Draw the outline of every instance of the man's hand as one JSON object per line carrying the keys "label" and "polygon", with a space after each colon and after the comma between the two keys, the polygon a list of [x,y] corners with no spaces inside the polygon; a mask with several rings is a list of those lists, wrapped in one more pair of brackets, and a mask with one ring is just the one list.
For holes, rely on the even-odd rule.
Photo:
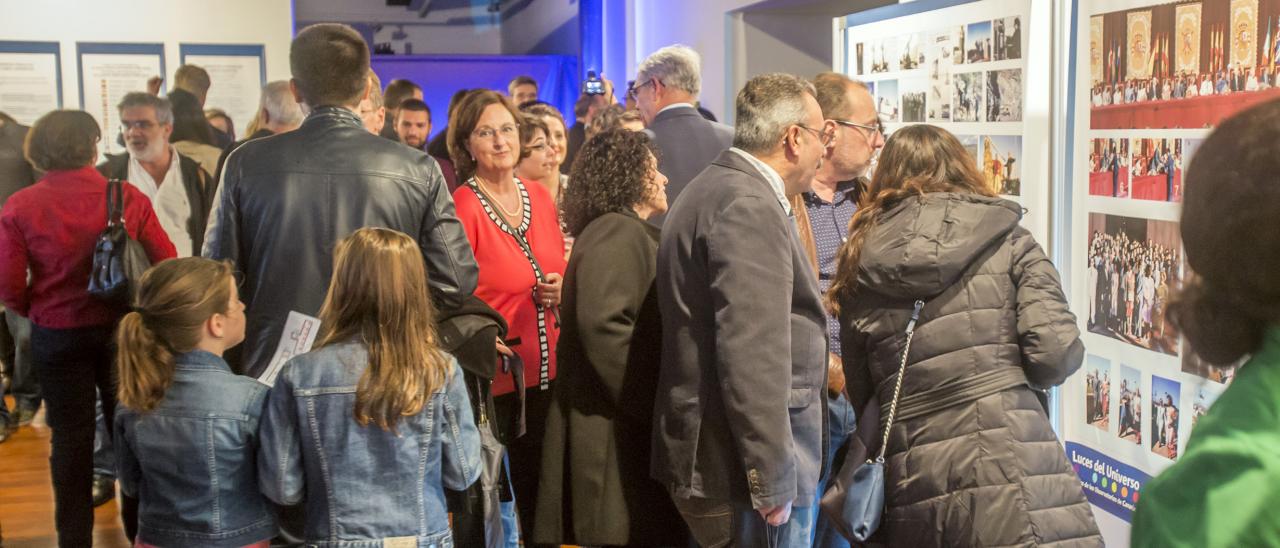
{"label": "man's hand", "polygon": [[773,507],[756,509],[769,525],[774,526],[780,526],[789,521],[792,507],[792,501],[789,501],[782,505]]}
{"label": "man's hand", "polygon": [[147,93],[151,95],[158,95],[162,84],[164,80],[161,76],[153,76],[147,80]]}
{"label": "man's hand", "polygon": [[844,391],[846,379],[845,379],[841,357],[834,354],[829,354],[827,389],[830,395],[838,395]]}

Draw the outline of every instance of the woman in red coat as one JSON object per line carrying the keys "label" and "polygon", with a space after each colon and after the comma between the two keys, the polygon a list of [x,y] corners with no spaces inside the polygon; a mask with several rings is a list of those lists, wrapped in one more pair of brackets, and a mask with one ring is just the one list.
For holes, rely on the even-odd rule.
{"label": "woman in red coat", "polygon": [[[111,343],[116,324],[128,310],[123,305],[107,303],[90,296],[87,290],[96,240],[107,224],[106,179],[94,168],[100,132],[96,121],[84,111],[60,110],[44,115],[30,130],[24,152],[34,167],[47,173],[39,182],[10,196],[0,216],[0,298],[6,307],[31,320],[33,361],[42,390],[52,434],[51,472],[55,498],[55,520],[60,546],[91,546],[93,523],[92,486],[93,478],[92,454],[95,432],[95,392],[100,396],[107,426],[112,425],[116,398]],[[141,243],[152,263],[175,257],[177,251],[158,222],[148,198],[130,184],[123,184],[123,220],[130,237]]]}
{"label": "woman in red coat", "polygon": [[[545,186],[516,178],[513,170],[521,158],[519,112],[502,96],[490,90],[475,90],[461,101],[450,124],[448,145],[461,184],[453,195],[457,211],[474,252],[480,271],[475,295],[503,315],[509,326],[507,344],[522,363],[526,433],[508,445],[511,480],[527,544],[532,529],[541,464],[542,441],[555,373],[556,344],[559,336],[558,313],[564,268],[564,240],[554,202]],[[492,385],[497,415],[503,417],[518,413],[519,400],[513,378],[500,369]]]}

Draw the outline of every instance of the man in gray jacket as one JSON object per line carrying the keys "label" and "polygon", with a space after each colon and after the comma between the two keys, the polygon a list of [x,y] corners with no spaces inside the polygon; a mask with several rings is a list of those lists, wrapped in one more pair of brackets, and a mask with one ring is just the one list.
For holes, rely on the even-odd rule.
{"label": "man in gray jacket", "polygon": [[[733,143],[733,127],[704,119],[695,106],[700,90],[700,57],[696,51],[684,45],[673,45],[658,50],[645,59],[638,68],[638,75],[629,93],[633,95],[650,136],[660,151],[658,170],[669,178],[666,188],[668,204],[674,204],[678,196],[688,183]],[[665,215],[655,215],[648,220],[660,227],[664,221]]]}
{"label": "man in gray jacket", "polygon": [[294,38],[290,52],[291,86],[298,102],[306,105],[310,113],[298,130],[250,141],[232,152],[226,162],[215,215],[207,234],[204,256],[232,260],[241,279],[241,297],[248,308],[242,370],[258,377],[272,360],[290,311],[316,316],[324,300],[331,277],[334,244],[359,228],[374,226],[399,230],[416,239],[423,252],[434,305],[447,310],[458,306],[476,288],[477,265],[437,163],[424,152],[369,134],[356,110],[369,91],[369,50],[361,35],[345,25],[324,24],[307,27]]}
{"label": "man in gray jacket", "polygon": [[652,476],[666,486],[697,541],[703,546],[761,545],[808,546],[815,513],[814,499],[826,445],[825,410],[826,361],[825,320],[819,291],[791,214],[789,199],[809,188],[833,132],[825,123],[812,85],[792,75],[774,74],[753,78],[738,95],[734,147],[718,156],[712,165],[691,181],[669,213],[659,245],[657,285],[663,322],[663,353],[656,400]]}

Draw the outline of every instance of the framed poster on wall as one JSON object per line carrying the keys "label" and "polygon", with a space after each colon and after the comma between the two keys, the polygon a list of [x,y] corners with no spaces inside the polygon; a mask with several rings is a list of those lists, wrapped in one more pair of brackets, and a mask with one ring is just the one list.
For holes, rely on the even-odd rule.
{"label": "framed poster on wall", "polygon": [[924,0],[857,13],[838,21],[836,70],[869,85],[888,133],[905,125],[927,122],[953,132],[972,154],[993,192],[1020,203],[1025,211],[1023,223],[1047,249],[1049,245],[1050,160],[1049,63],[1029,63],[1029,59],[1048,59],[1050,43],[1048,31],[1033,39],[1035,25],[1048,26],[1050,15],[1046,5],[1028,0]]}
{"label": "framed poster on wall", "polygon": [[81,107],[95,118],[102,129],[103,137],[100,143],[100,155],[123,153],[123,147],[116,142],[116,135],[120,133],[117,105],[128,92],[146,92],[148,79],[165,74],[164,44],[88,43],[77,43],[77,61],[80,88],[79,93]]}
{"label": "framed poster on wall", "polygon": [[179,47],[181,63],[197,65],[205,69],[210,75],[211,84],[204,107],[222,109],[230,116],[237,129],[237,138],[249,137],[243,130],[256,113],[262,88],[266,82],[264,45],[184,44]]}
{"label": "framed poster on wall", "polygon": [[1256,103],[1280,96],[1276,76],[1280,66],[1280,0],[1203,0],[1197,1],[1087,0],[1080,2],[1074,23],[1075,62],[1071,93],[1074,104],[1071,211],[1071,299],[1088,351],[1086,366],[1063,386],[1063,437],[1109,546],[1128,546],[1128,527],[1145,482],[1178,460],[1196,423],[1230,382],[1234,371],[1207,367],[1163,315],[1165,307],[1187,277],[1178,223],[1184,173],[1201,140],[1222,120]]}
{"label": "framed poster on wall", "polygon": [[20,123],[28,126],[45,113],[62,107],[62,85],[60,47],[57,42],[28,42],[0,41],[0,112],[4,112]]}

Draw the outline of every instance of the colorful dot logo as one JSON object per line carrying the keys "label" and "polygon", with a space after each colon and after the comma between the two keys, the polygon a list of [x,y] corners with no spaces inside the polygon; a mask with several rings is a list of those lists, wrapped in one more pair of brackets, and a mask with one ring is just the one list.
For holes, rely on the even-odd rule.
{"label": "colorful dot logo", "polygon": [[1097,483],[1098,483],[1099,478],[1096,472],[1092,475],[1092,482],[1096,484]]}
{"label": "colorful dot logo", "polygon": [[1135,490],[1135,491],[1132,492],[1132,499],[1134,503],[1137,503],[1139,499],[1139,492]]}
{"label": "colorful dot logo", "polygon": [[1124,498],[1128,498],[1129,494],[1128,488],[1126,487],[1122,487],[1121,490],[1121,497]]}
{"label": "colorful dot logo", "polygon": [[1101,485],[1104,489],[1108,487],[1108,481],[1105,477],[1101,479]]}
{"label": "colorful dot logo", "polygon": [[1119,485],[1114,482],[1112,482],[1111,485],[1111,491],[1113,494],[1117,492],[1117,486]]}

